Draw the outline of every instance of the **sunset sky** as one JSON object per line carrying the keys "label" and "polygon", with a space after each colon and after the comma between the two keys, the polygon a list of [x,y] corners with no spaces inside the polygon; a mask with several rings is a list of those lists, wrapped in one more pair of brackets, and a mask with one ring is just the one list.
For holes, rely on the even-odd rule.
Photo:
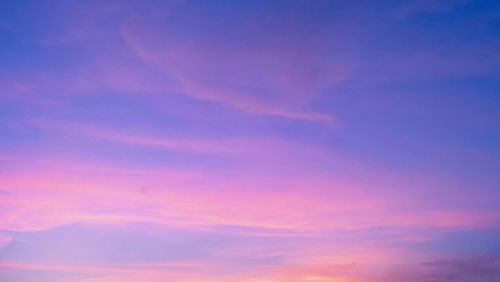
{"label": "sunset sky", "polygon": [[0,0],[0,282],[161,282],[442,281],[500,281],[500,1],[449,0],[383,1],[312,0],[294,1],[84,0]]}

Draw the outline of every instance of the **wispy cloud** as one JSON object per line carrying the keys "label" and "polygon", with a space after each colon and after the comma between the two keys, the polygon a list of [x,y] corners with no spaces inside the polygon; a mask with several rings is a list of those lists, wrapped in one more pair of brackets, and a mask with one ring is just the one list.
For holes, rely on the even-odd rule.
{"label": "wispy cloud", "polygon": [[[329,65],[317,58],[307,57],[311,54],[302,49],[307,47],[296,42],[297,38],[285,38],[284,41],[290,41],[290,45],[277,45],[284,43],[271,38],[268,46],[253,42],[248,47],[239,43],[224,45],[224,41],[196,42],[197,34],[192,34],[184,41],[174,41],[169,37],[159,37],[149,30],[152,28],[139,23],[134,25],[128,24],[121,29],[121,34],[128,46],[146,63],[162,70],[164,74],[173,78],[180,82],[180,91],[195,98],[207,100],[231,106],[252,114],[278,116],[285,118],[320,122],[331,124],[335,118],[330,114],[303,110],[304,104],[317,95],[325,85],[345,79],[346,75],[338,66]],[[287,96],[286,100],[280,99]]]}

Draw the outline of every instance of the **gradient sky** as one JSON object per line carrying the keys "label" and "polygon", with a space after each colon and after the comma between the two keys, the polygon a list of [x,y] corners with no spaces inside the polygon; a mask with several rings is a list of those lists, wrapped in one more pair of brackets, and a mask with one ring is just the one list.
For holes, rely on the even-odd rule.
{"label": "gradient sky", "polygon": [[436,0],[398,1],[270,1],[0,0],[0,281],[18,282],[191,281],[268,281],[500,281],[500,1]]}

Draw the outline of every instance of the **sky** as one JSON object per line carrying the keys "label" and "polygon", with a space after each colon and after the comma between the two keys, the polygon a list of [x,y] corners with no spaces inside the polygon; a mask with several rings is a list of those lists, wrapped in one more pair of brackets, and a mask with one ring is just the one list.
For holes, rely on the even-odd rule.
{"label": "sky", "polygon": [[257,282],[334,281],[500,281],[500,2],[483,0],[353,1],[304,1],[64,0],[0,0],[0,281],[20,282],[199,281]]}

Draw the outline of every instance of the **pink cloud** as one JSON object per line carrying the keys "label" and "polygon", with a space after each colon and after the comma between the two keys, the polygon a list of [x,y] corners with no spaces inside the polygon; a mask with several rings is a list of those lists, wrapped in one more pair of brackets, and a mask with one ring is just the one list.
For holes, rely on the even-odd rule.
{"label": "pink cloud", "polygon": [[[177,281],[194,281],[190,279],[199,279],[204,275],[192,273],[193,268],[207,267],[207,262],[196,263],[194,262],[172,262],[144,264],[121,264],[123,265],[111,264],[102,266],[61,264],[51,263],[25,262],[13,261],[0,261],[0,271],[8,271],[31,270],[51,272],[64,272],[78,274],[70,276],[70,281],[141,281],[146,278],[149,281],[160,281],[167,279]],[[62,279],[59,281],[67,281],[68,277]],[[206,275],[204,280],[211,276]],[[87,279],[90,274],[91,280]]]}
{"label": "pink cloud", "polygon": [[[357,187],[326,178],[313,182],[298,178],[287,181],[266,177],[266,186],[262,187],[255,175],[240,175],[237,180],[213,181],[215,175],[204,173],[161,170],[147,172],[85,163],[79,164],[58,161],[46,163],[42,166],[31,160],[31,164],[12,166],[3,176],[0,183],[7,193],[0,194],[3,204],[0,219],[0,229],[18,231],[39,230],[76,222],[102,224],[120,224],[130,222],[145,222],[161,225],[197,229],[220,225],[227,225],[290,230],[306,234],[342,229],[358,229],[376,226],[428,226],[466,228],[491,225],[500,219],[500,214],[493,212],[446,210],[409,211],[403,209],[395,213],[385,207],[395,199],[373,192],[360,194]],[[311,190],[303,190],[306,184]],[[272,232],[271,236],[280,235]],[[265,230],[262,235],[270,232]]]}
{"label": "pink cloud", "polygon": [[[293,57],[293,51],[286,50],[291,46],[282,46],[282,51],[276,46],[249,46],[245,48],[220,45],[205,42],[203,49],[198,49],[196,42],[185,42],[171,39],[167,37],[159,38],[152,32],[143,32],[139,30],[148,30],[147,26],[135,26],[127,25],[122,28],[121,33],[125,41],[136,54],[148,64],[160,68],[166,76],[176,79],[180,83],[179,90],[196,98],[213,101],[235,107],[252,114],[281,116],[287,118],[323,122],[330,125],[334,118],[330,115],[301,109],[321,88],[330,83],[345,79],[345,74],[334,67],[326,78],[311,75],[315,71],[309,68],[319,67],[319,61],[310,63],[308,58],[301,58]],[[256,79],[260,88],[252,89],[252,79]],[[247,73],[253,69],[258,69],[261,73]],[[206,56],[207,48],[210,48],[210,56]]]}
{"label": "pink cloud", "polygon": [[45,129],[53,130],[61,133],[87,137],[108,142],[153,148],[162,150],[185,151],[204,153],[228,155],[243,156],[248,159],[254,159],[259,156],[263,157],[267,160],[285,158],[289,158],[293,156],[320,156],[325,153],[325,149],[315,146],[308,145],[283,139],[263,136],[251,137],[227,137],[223,136],[214,138],[204,138],[163,134],[143,134],[139,131],[134,133],[90,123],[85,123],[61,121],[41,119],[32,119],[31,123]]}
{"label": "pink cloud", "polygon": [[242,282],[259,281],[337,281],[337,279],[343,279],[340,281],[362,281],[341,273],[351,273],[357,269],[355,265],[304,266],[286,266],[274,268],[271,273],[263,269],[251,274],[211,274],[207,271],[203,271],[203,267],[220,267],[212,263],[190,264],[184,265],[177,263],[154,263],[138,265],[129,264],[96,266],[19,262],[13,261],[2,261],[0,264],[0,271],[8,271],[31,270],[54,272],[67,272],[73,274],[57,281],[165,281],[165,280],[178,282],[197,281],[238,281]]}

